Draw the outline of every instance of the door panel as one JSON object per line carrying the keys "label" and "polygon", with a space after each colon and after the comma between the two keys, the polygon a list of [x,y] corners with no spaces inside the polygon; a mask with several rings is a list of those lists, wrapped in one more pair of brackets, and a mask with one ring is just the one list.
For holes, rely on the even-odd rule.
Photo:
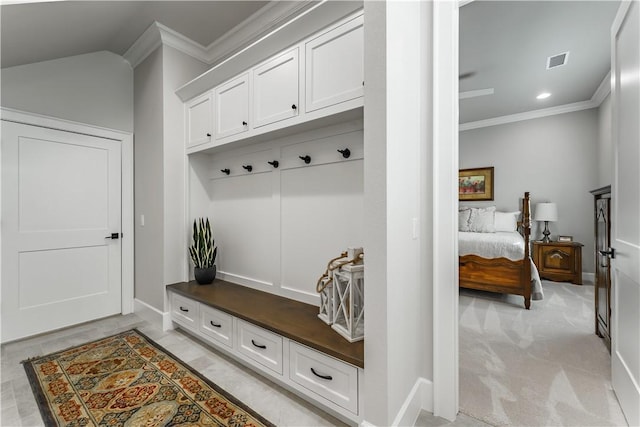
{"label": "door panel", "polygon": [[640,42],[640,7],[636,1],[622,3],[612,30],[612,73],[614,82],[612,91],[613,121],[613,140],[615,147],[615,161],[613,189],[612,244],[616,251],[616,255],[612,262],[612,292],[613,296],[612,313],[612,384],[629,425],[640,425],[640,328],[639,305],[640,301],[640,223],[637,218],[640,207],[640,134]]}
{"label": "door panel", "polygon": [[121,250],[120,239],[110,239],[112,233],[121,234],[121,147],[119,142],[90,136],[3,121],[2,134],[2,340],[8,341],[87,321],[121,312]]}

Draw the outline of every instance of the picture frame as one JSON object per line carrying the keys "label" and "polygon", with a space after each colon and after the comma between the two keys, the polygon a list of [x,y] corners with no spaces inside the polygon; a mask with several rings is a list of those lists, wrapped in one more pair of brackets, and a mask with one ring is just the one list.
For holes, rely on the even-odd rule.
{"label": "picture frame", "polygon": [[459,201],[489,201],[494,200],[494,167],[482,167],[484,168],[463,169],[459,170]]}
{"label": "picture frame", "polygon": [[559,235],[557,239],[558,242],[571,242],[573,241],[573,237],[571,236],[567,236]]}

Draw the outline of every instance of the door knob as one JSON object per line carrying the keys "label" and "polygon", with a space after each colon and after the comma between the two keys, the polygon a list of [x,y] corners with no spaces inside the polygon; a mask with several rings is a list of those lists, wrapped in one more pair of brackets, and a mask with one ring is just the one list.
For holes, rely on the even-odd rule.
{"label": "door knob", "polygon": [[106,236],[105,239],[119,239],[120,235],[120,233],[111,233],[111,235],[110,236]]}
{"label": "door knob", "polygon": [[609,249],[605,251],[601,250],[598,251],[601,255],[606,256],[607,256],[612,259],[616,258],[615,257],[615,249],[613,248],[609,248]]}

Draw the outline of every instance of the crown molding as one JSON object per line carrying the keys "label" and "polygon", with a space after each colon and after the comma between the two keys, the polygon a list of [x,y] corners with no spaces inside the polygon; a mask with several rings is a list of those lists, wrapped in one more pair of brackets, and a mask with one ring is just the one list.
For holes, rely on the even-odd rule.
{"label": "crown molding", "polygon": [[145,31],[132,45],[123,56],[133,68],[140,64],[144,59],[162,44],[172,47],[200,61],[210,65],[219,62],[232,55],[241,48],[280,26],[318,4],[315,0],[302,0],[304,1],[287,2],[272,1],[260,9],[212,43],[206,47],[192,40],[178,32],[157,22],[153,22]]}
{"label": "crown molding", "polygon": [[207,63],[212,64],[223,60],[238,51],[241,47],[245,46],[297,16],[318,3],[318,0],[301,0],[292,2],[272,1],[257,11],[219,38],[206,47],[207,57]]}
{"label": "crown molding", "polygon": [[611,72],[609,71],[602,81],[599,86],[594,93],[591,99],[598,107],[611,92]]}
{"label": "crown molding", "polygon": [[206,48],[200,44],[177,32],[157,22],[154,23],[158,28],[162,44],[172,47],[204,63],[209,63]]}
{"label": "crown molding", "polygon": [[145,31],[128,49],[123,56],[126,61],[129,62],[130,66],[134,69],[156,49],[160,46],[162,42],[158,23],[154,21]]}
{"label": "crown molding", "polygon": [[486,127],[506,124],[521,121],[540,118],[555,115],[584,110],[594,108],[599,106],[594,101],[589,100],[553,107],[509,115],[483,120],[473,122],[469,122],[459,125],[459,131],[464,131]]}

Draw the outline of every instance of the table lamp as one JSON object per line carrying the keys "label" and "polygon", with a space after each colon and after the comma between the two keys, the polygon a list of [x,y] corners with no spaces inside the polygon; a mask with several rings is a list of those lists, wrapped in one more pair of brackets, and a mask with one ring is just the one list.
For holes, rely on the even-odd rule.
{"label": "table lamp", "polygon": [[548,222],[553,221],[557,221],[558,217],[557,210],[557,205],[554,203],[548,202],[536,204],[534,219],[536,221],[544,221],[545,225],[542,242],[547,243],[551,242],[549,237],[550,233],[548,227]]}

